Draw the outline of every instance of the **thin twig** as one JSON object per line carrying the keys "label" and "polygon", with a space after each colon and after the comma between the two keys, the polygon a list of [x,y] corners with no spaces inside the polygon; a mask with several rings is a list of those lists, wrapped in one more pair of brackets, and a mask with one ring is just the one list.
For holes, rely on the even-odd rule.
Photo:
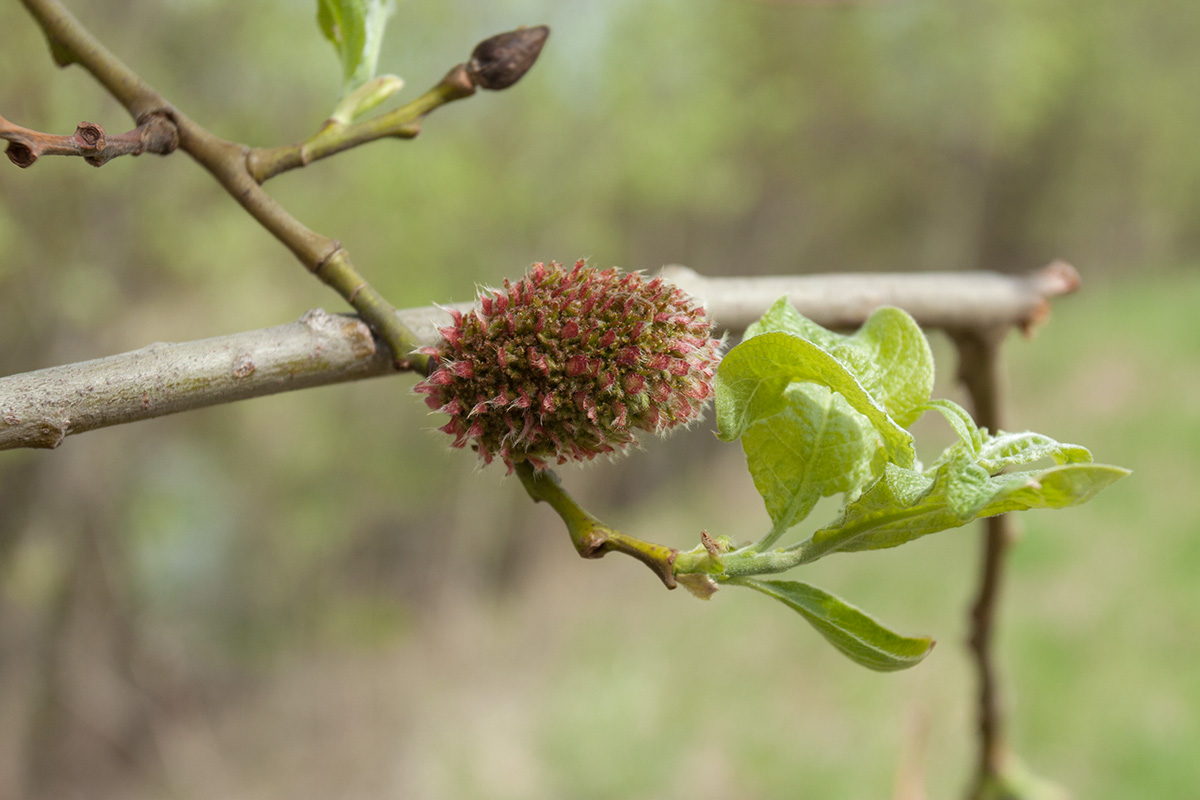
{"label": "thin twig", "polygon": [[[985,789],[995,777],[1003,773],[1008,753],[999,678],[993,650],[996,621],[1007,551],[1013,537],[1009,514],[986,519],[977,596],[970,610],[969,646],[977,676],[978,698],[977,714],[978,754],[976,773],[967,797],[972,800],[983,797]],[[988,330],[960,330],[950,331],[959,354],[959,377],[972,398],[976,419],[981,426],[996,431],[1002,428],[999,348],[1005,332],[1002,327]]]}
{"label": "thin twig", "polygon": [[[393,371],[388,356],[357,319],[313,311],[298,323],[183,344],[159,344],[130,353],[0,378],[0,449],[58,446],[66,436],[108,426],[285,391],[388,374]],[[993,330],[1028,326],[1032,318],[1044,317],[1048,298],[1077,283],[1077,275],[1068,283],[1048,279],[1066,269],[1062,264],[1025,275],[1015,276],[973,272],[912,275],[814,275],[789,278],[707,278],[681,266],[664,271],[690,288],[722,329],[738,331],[768,308],[781,292],[790,294],[792,302],[821,325],[856,327],[879,305],[897,305],[907,310],[927,329],[945,325],[947,301],[957,303],[956,314]],[[440,307],[426,307],[396,313],[418,345],[437,345],[439,327],[450,323],[450,315]]]}
{"label": "thin twig", "polygon": [[455,66],[436,85],[414,100],[394,110],[360,122],[331,118],[315,136],[304,142],[281,147],[257,149],[249,153],[248,162],[250,171],[260,183],[283,172],[361,145],[384,138],[412,139],[420,133],[422,119],[441,105],[473,95],[477,88],[494,91],[506,89],[520,80],[537,60],[549,34],[548,26],[521,27],[490,37],[476,45],[469,61]]}
{"label": "thin twig", "polygon": [[113,158],[125,155],[138,155],[149,152],[165,155],[177,148],[178,140],[173,125],[159,114],[152,114],[133,130],[109,137],[101,125],[87,121],[79,123],[74,134],[68,136],[43,133],[15,125],[0,115],[0,138],[9,142],[6,154],[12,163],[23,169],[31,166],[42,156],[51,155],[79,156],[98,168]]}
{"label": "thin twig", "polygon": [[439,83],[411,102],[395,110],[367,120],[346,125],[331,121],[311,138],[301,143],[271,148],[257,148],[248,152],[247,161],[249,172],[259,184],[277,175],[364,144],[384,138],[412,139],[420,133],[420,121],[435,109],[447,103],[470,96],[476,91],[464,65],[460,64],[450,71]]}
{"label": "thin twig", "polygon": [[668,589],[675,589],[677,584],[673,568],[678,551],[674,548],[645,541],[618,531],[605,524],[581,507],[562,487],[556,475],[551,470],[537,471],[526,461],[520,461],[515,465],[515,470],[526,491],[535,502],[546,502],[557,512],[566,525],[572,542],[580,556],[587,559],[599,559],[609,552],[621,552],[642,562],[656,574]]}

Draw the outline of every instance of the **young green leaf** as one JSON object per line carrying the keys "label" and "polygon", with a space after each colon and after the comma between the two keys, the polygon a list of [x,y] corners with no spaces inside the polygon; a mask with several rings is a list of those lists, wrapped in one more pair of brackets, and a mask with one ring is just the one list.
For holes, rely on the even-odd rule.
{"label": "young green leaf", "polygon": [[983,445],[983,431],[977,427],[969,413],[959,405],[947,399],[930,399],[917,409],[920,411],[931,410],[937,411],[942,414],[955,432],[964,446],[968,447],[973,457],[978,458]]}
{"label": "young green leaf", "polygon": [[359,117],[374,109],[403,88],[403,80],[395,75],[383,75],[371,79],[343,96],[339,101],[330,115],[330,119],[343,125],[347,125]]}
{"label": "young green leaf", "polygon": [[1089,500],[1101,490],[1130,474],[1129,470],[1111,465],[1087,463],[1062,465],[1039,471],[1010,473],[992,478],[994,482],[1004,484],[973,517],[981,518],[1009,512],[1038,508],[1059,509],[1081,504]]}
{"label": "young green leaf", "polygon": [[779,298],[763,315],[760,319],[748,326],[744,332],[743,341],[765,333],[776,332],[790,333],[811,342],[827,350],[832,350],[841,344],[846,337],[829,330],[800,314],[790,302],[787,296]]}
{"label": "young green leaf", "polygon": [[715,403],[719,437],[729,442],[740,437],[753,422],[782,412],[789,405],[784,391],[794,382],[813,382],[838,392],[854,410],[864,415],[878,432],[892,460],[905,466],[911,465],[915,457],[911,437],[868,392],[844,364],[824,349],[795,335],[784,332],[767,332],[747,340],[732,349],[722,360],[717,372],[715,387]]}
{"label": "young green leaf", "polygon": [[393,10],[392,0],[318,0],[317,21],[323,34],[333,45],[343,68],[343,86],[341,92],[343,98],[373,78],[387,22]]}
{"label": "young green leaf", "polygon": [[935,645],[930,637],[905,637],[892,631],[864,612],[837,597],[811,585],[796,581],[745,579],[736,580],[737,584],[744,585],[782,602],[800,614],[811,624],[836,648],[858,664],[877,671],[896,671],[914,666],[926,657]]}
{"label": "young green leaf", "polygon": [[844,399],[824,387],[808,384],[793,384],[784,391],[787,404],[779,413],[759,419],[746,430],[742,437],[749,470],[773,522],[772,534],[760,546],[765,547],[806,517],[820,498],[840,493],[853,492],[871,478],[871,456],[877,445],[877,438],[866,419],[851,409]]}
{"label": "young green leaf", "polygon": [[1064,508],[1082,503],[1129,472],[1114,466],[1086,463],[1068,464],[1041,470],[980,477],[982,468],[968,459],[942,460],[930,476],[889,464],[880,478],[844,509],[841,518],[799,545],[805,563],[831,553],[881,549],[897,546],[920,537],[1009,511],[1037,508]]}
{"label": "young green leaf", "polygon": [[921,406],[929,400],[933,388],[934,368],[932,354],[925,336],[910,315],[898,308],[886,307],[875,310],[856,333],[848,336],[828,330],[801,315],[784,297],[779,299],[759,320],[747,329],[745,339],[767,332],[783,332],[793,334],[827,351],[843,364],[873,398],[902,426],[908,426],[920,416]]}
{"label": "young green leaf", "polygon": [[861,353],[864,365],[855,372],[871,394],[900,426],[906,427],[920,418],[922,405],[929,401],[934,383],[934,362],[927,339],[911,316],[899,308],[885,307],[873,312],[862,327],[833,355],[850,364],[850,353]]}
{"label": "young green leaf", "polygon": [[746,333],[750,337],[726,356],[717,374],[717,416],[722,438],[741,436],[750,471],[772,519],[772,530],[757,546],[764,549],[806,517],[820,498],[840,493],[854,495],[876,474],[884,459],[876,457],[881,438],[889,459],[908,467],[913,461],[912,439],[896,419],[915,420],[929,399],[933,377],[932,358],[926,341],[911,317],[897,309],[879,309],[853,337],[831,332],[802,317],[783,297]]}
{"label": "young green leaf", "polygon": [[1010,433],[1001,432],[996,435],[985,437],[979,452],[979,464],[991,473],[995,474],[1008,467],[1028,464],[1049,458],[1057,464],[1088,463],[1092,462],[1092,454],[1085,448],[1077,445],[1060,443],[1047,436],[1032,432]]}

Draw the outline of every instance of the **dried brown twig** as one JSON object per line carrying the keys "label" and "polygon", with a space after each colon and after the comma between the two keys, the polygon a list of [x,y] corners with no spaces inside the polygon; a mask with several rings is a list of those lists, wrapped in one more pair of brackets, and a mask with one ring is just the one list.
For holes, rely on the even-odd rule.
{"label": "dried brown twig", "polygon": [[149,152],[165,155],[173,152],[179,143],[174,124],[160,114],[150,114],[147,119],[132,130],[110,137],[101,125],[89,122],[81,122],[73,135],[68,136],[43,133],[15,125],[0,115],[0,138],[9,142],[6,154],[12,163],[22,168],[32,166],[41,156],[52,155],[80,156],[94,166],[101,166],[113,158],[125,155],[138,155]]}

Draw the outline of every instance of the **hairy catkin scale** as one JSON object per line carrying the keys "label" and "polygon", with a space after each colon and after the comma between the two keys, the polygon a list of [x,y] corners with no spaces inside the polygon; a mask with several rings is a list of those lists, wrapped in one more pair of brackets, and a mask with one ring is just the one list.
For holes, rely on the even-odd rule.
{"label": "hairy catkin scale", "polygon": [[486,464],[499,457],[511,470],[517,461],[527,461],[536,468],[617,453],[636,443],[635,430],[660,433],[698,418],[712,392],[712,382],[721,346],[703,309],[683,291],[659,278],[646,280],[641,274],[591,268],[581,259],[569,271],[557,262],[534,264],[526,275],[515,283],[506,280],[502,289],[481,292],[475,308],[466,314],[452,312],[453,324],[441,330],[443,344],[420,351],[433,357],[438,367],[416,387],[431,408],[451,416],[441,429],[454,437],[453,447],[473,446]]}

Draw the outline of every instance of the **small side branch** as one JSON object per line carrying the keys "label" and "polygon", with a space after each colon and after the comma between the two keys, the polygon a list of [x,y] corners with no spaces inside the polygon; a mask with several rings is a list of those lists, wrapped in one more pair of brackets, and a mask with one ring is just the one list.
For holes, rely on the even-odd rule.
{"label": "small side branch", "polygon": [[436,85],[415,100],[390,112],[364,121],[348,124],[330,121],[313,137],[301,143],[272,148],[257,148],[249,152],[247,162],[250,173],[259,184],[279,174],[373,141],[385,138],[412,139],[420,133],[420,120],[440,106],[472,95],[476,90],[463,65],[458,65]]}
{"label": "small side branch", "polygon": [[527,462],[519,462],[514,469],[527,492],[535,502],[545,502],[553,508],[566,525],[573,544],[581,557],[589,559],[602,558],[607,552],[620,552],[639,560],[655,572],[669,590],[676,588],[677,584],[674,572],[674,563],[678,555],[676,549],[642,540],[623,533],[604,524],[580,506],[562,487],[556,475],[549,470],[537,471]]}
{"label": "small side branch", "polygon": [[178,145],[178,136],[173,123],[160,114],[150,114],[147,119],[132,130],[109,138],[101,125],[89,122],[81,122],[72,136],[43,133],[15,125],[0,115],[0,138],[9,142],[6,154],[12,163],[21,168],[32,166],[41,156],[54,155],[83,157],[88,163],[98,167],[115,157],[126,155],[138,155],[149,152],[165,155],[171,153]]}

